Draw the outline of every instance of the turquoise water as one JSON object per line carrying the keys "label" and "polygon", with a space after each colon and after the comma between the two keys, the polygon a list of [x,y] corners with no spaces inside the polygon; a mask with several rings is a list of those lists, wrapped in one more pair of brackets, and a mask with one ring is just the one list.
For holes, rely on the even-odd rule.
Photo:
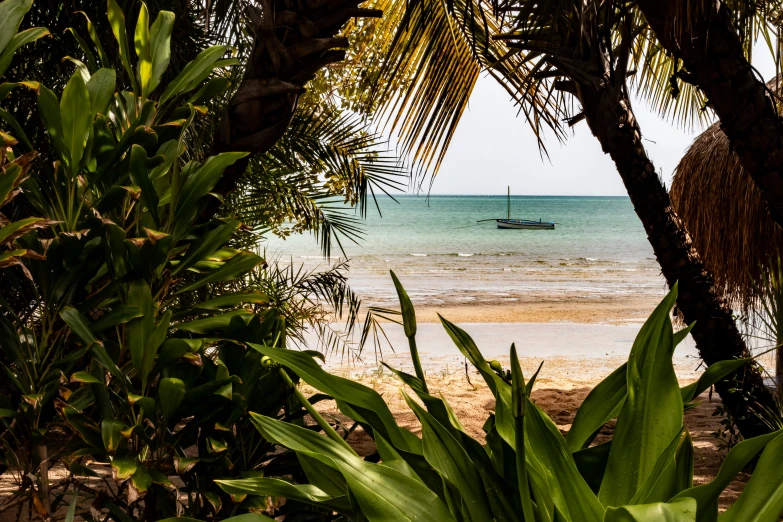
{"label": "turquoise water", "polygon": [[[384,303],[393,300],[394,295],[387,271],[392,268],[405,283],[414,301],[436,304],[467,301],[498,302],[526,299],[579,296],[592,297],[619,294],[662,295],[665,286],[644,231],[627,197],[555,197],[517,196],[511,198],[511,217],[558,222],[556,230],[498,230],[494,222],[475,223],[481,219],[506,217],[507,200],[505,196],[400,196],[394,201],[387,197],[379,198],[382,216],[373,211],[364,223],[365,239],[358,244],[343,242],[350,264],[349,281],[368,303]],[[265,244],[268,255],[312,268],[337,260],[324,261],[313,236],[305,235],[286,239],[272,238]],[[332,254],[340,257],[339,249],[334,248]]]}

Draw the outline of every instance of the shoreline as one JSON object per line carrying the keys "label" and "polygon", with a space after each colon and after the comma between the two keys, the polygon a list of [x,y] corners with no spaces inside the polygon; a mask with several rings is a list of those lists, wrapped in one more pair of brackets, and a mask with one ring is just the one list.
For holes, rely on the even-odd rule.
{"label": "shoreline", "polygon": [[[516,301],[484,302],[469,301],[461,303],[436,304],[432,303],[414,303],[418,323],[439,323],[438,314],[454,323],[546,323],[615,324],[632,324],[643,323],[661,300],[662,296],[618,296],[594,298],[586,297],[541,298]],[[399,308],[398,303],[381,305],[393,309]],[[364,316],[364,310],[359,317]]]}

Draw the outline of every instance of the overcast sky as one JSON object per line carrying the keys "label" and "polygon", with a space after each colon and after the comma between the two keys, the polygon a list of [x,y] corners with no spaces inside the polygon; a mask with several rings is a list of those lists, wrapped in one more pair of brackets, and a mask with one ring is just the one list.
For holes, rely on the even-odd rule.
{"label": "overcast sky", "polygon": [[[508,185],[514,195],[626,195],[621,179],[608,155],[604,154],[584,121],[577,124],[568,140],[561,145],[553,137],[546,141],[550,159],[541,159],[536,141],[523,116],[517,117],[517,111],[507,93],[490,77],[481,76],[471,97],[469,110],[463,115],[442,167],[432,187],[431,194],[505,194]],[[643,134],[648,155],[668,185],[677,163],[693,140],[703,128],[688,132],[665,121],[649,110],[644,100],[634,99],[633,106]],[[775,68],[764,49],[757,49],[755,65],[767,79],[771,76]]]}

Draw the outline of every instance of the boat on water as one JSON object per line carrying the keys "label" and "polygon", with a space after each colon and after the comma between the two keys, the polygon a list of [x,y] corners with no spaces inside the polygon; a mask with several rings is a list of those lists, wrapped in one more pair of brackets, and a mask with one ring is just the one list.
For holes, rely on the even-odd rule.
{"label": "boat on water", "polygon": [[507,218],[496,218],[480,220],[477,222],[496,221],[498,229],[516,229],[539,230],[554,230],[556,223],[554,222],[544,222],[541,218],[538,221],[522,219],[510,219],[510,186],[508,189],[507,212]]}

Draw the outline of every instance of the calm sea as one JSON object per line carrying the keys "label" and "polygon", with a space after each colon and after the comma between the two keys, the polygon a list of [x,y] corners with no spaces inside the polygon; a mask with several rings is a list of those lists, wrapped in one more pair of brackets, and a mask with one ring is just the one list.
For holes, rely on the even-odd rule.
{"label": "calm sea", "polygon": [[[387,197],[379,198],[382,217],[375,210],[364,222],[365,239],[357,244],[343,240],[344,251],[350,260],[349,282],[368,304],[385,304],[394,300],[394,291],[387,272],[392,269],[399,275],[414,301],[435,304],[467,302],[510,302],[522,299],[624,295],[657,296],[665,292],[665,284],[642,227],[628,197],[552,197],[518,196],[511,199],[511,217],[558,222],[555,231],[499,230],[493,222],[476,224],[476,220],[506,216],[507,196],[398,196],[395,201]],[[267,256],[311,268],[324,267],[338,258],[324,260],[313,235],[302,235],[286,239],[272,238],[266,242]],[[340,256],[339,249],[335,247],[331,255]]]}

